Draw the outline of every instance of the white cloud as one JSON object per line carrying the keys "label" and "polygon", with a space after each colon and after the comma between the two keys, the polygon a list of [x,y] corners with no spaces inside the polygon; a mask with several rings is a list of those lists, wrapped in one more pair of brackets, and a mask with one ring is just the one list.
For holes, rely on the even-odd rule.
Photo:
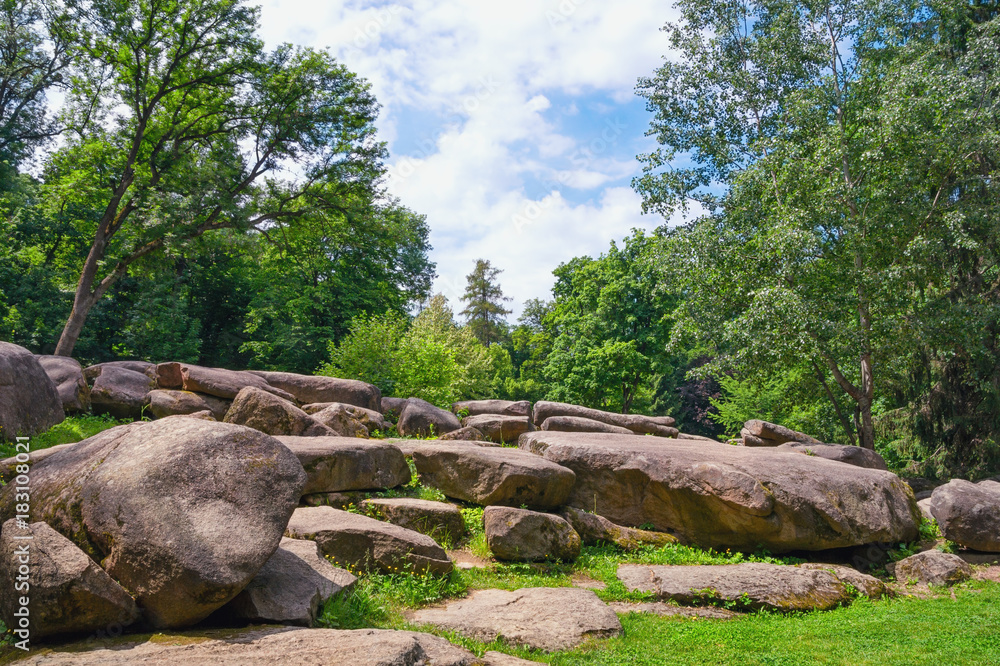
{"label": "white cloud", "polygon": [[[640,169],[624,148],[647,128],[596,123],[599,129],[568,129],[555,122],[550,114],[578,120],[616,114],[616,106],[632,101],[636,78],[650,74],[659,64],[668,44],[658,29],[671,16],[661,1],[649,0],[609,3],[592,0],[513,0],[488,4],[478,0],[412,0],[394,3],[294,0],[267,0],[263,3],[262,32],[269,45],[287,41],[327,48],[369,81],[384,110],[379,122],[382,138],[390,142],[391,164],[390,191],[406,205],[427,216],[440,277],[435,286],[455,301],[476,258],[487,258],[503,270],[502,284],[517,314],[525,299],[549,296],[553,268],[577,255],[605,252],[610,241],[627,235],[632,227],[653,228],[663,220],[640,216],[640,197],[621,184]],[[572,203],[553,188],[587,193],[588,203]],[[438,121],[413,128],[414,109]],[[550,192],[533,198],[526,192]]]}

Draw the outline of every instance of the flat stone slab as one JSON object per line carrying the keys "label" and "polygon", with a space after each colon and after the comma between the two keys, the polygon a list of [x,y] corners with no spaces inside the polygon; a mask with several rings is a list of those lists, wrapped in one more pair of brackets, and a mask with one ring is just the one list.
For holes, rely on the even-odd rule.
{"label": "flat stone slab", "polygon": [[166,633],[119,639],[112,642],[86,641],[42,649],[34,648],[21,664],[92,666],[131,666],[138,663],[154,666],[194,665],[199,666],[226,666],[294,664],[319,664],[363,666],[474,666],[481,663],[472,653],[441,638],[426,633],[373,629],[351,630],[288,628],[251,628],[242,630],[201,630],[188,633]]}
{"label": "flat stone slab", "polygon": [[830,571],[761,563],[748,563],[732,565],[671,566],[656,566],[625,564],[618,567],[618,577],[630,591],[652,592],[662,601],[673,601],[683,605],[733,604],[741,609],[787,611],[828,610],[851,601],[851,596],[846,585]]}
{"label": "flat stone slab", "polygon": [[464,428],[470,427],[479,430],[488,440],[498,443],[516,443],[521,434],[535,430],[527,416],[511,416],[495,414],[480,414],[473,416],[469,416],[463,419],[461,423]]}
{"label": "flat stone slab", "polygon": [[400,449],[390,443],[346,437],[303,437],[281,436],[276,438],[293,452],[305,470],[307,477],[306,487],[303,494],[385,489],[407,484],[411,478],[410,470]]}
{"label": "flat stone slab", "polygon": [[518,446],[574,471],[577,478],[566,504],[603,516],[616,524],[635,527],[649,522],[657,531],[674,534],[683,541],[705,547],[753,550],[761,546],[775,553],[797,550],[822,550],[876,543],[908,542],[916,539],[921,516],[910,488],[898,476],[885,471],[855,467],[817,457],[766,448],[756,449],[697,441],[625,435],[535,432],[522,435]]}
{"label": "flat stone slab", "polygon": [[447,496],[481,505],[526,506],[535,509],[555,508],[564,503],[569,496],[575,481],[575,474],[567,468],[527,452],[509,448],[476,446],[472,444],[439,443],[415,448],[412,453],[414,462],[423,482],[439,489]]}
{"label": "flat stone slab", "polygon": [[409,619],[416,624],[428,624],[442,629],[454,631],[483,642],[490,642],[502,636],[508,643],[549,651],[570,649],[590,638],[606,638],[621,635],[622,627],[615,612],[599,599],[593,591],[576,588],[526,588],[514,591],[507,591],[491,589],[475,591],[468,598],[449,603],[445,608],[428,608],[411,613]]}
{"label": "flat stone slab", "polygon": [[319,546],[322,553],[340,566],[355,570],[378,570],[388,573],[397,573],[409,568],[416,573],[448,574],[454,567],[443,548],[428,536],[385,522],[325,506],[299,508],[294,511],[286,531],[286,537],[314,540]]}
{"label": "flat stone slab", "polygon": [[466,533],[465,523],[458,506],[449,503],[424,500],[413,498],[364,499],[361,506],[371,516],[427,535],[439,542],[444,541],[455,545]]}
{"label": "flat stone slab", "polygon": [[651,614],[666,617],[679,617],[727,620],[741,617],[744,615],[727,609],[709,606],[705,607],[686,607],[660,602],[645,602],[641,603],[621,602],[612,602],[607,605],[618,614],[638,613]]}

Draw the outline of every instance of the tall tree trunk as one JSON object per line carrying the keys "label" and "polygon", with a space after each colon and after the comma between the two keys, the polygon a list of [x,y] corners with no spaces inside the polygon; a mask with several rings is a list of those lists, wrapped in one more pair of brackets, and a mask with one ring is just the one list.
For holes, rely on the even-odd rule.
{"label": "tall tree trunk", "polygon": [[81,335],[83,327],[91,309],[101,294],[93,289],[99,262],[104,257],[107,240],[103,228],[99,228],[83,268],[75,293],[73,306],[55,349],[55,355],[68,357],[72,355],[76,343]]}

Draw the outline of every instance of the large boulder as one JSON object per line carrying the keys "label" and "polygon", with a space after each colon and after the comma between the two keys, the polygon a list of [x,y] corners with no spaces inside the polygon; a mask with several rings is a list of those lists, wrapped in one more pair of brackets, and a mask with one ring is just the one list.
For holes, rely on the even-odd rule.
{"label": "large boulder", "polygon": [[657,531],[674,533],[683,540],[706,547],[752,550],[761,547],[777,552],[830,549],[873,543],[908,542],[917,538],[920,515],[910,487],[890,472],[848,466],[816,457],[763,449],[757,450],[690,440],[654,440],[638,436],[536,432],[522,435],[519,446],[576,472],[576,482],[566,504],[592,511],[626,527],[650,523]]}
{"label": "large boulder", "polygon": [[482,432],[486,439],[498,443],[516,443],[521,434],[535,430],[532,424],[526,417],[489,414],[481,414],[464,418],[461,423],[463,428],[474,428]]}
{"label": "large boulder", "polygon": [[546,401],[535,402],[533,413],[534,424],[539,427],[549,418],[557,416],[567,416],[585,418],[615,426],[625,428],[635,434],[649,434],[664,437],[676,437],[678,433],[674,419],[670,417],[652,417],[640,415],[621,414],[599,410],[571,404]]}
{"label": "large boulder", "polygon": [[357,490],[373,490],[393,488],[408,483],[411,478],[410,469],[401,451],[390,443],[362,441],[353,438],[333,437],[303,437],[281,436],[276,438],[295,454],[305,470],[308,479],[302,494],[338,492]]}
{"label": "large boulder", "polygon": [[[114,427],[32,465],[32,515],[72,540],[135,597],[154,627],[183,627],[200,621],[240,592],[275,551],[307,478],[297,458],[278,440],[249,428],[182,417]],[[15,486],[8,486],[0,496],[0,515],[13,515],[16,502]]]}
{"label": "large boulder", "polygon": [[772,447],[791,442],[817,445],[822,443],[818,440],[806,434],[795,431],[783,426],[756,419],[745,422],[741,434],[742,445],[756,447]]}
{"label": "large boulder", "polygon": [[313,419],[329,428],[341,437],[368,438],[370,432],[361,419],[348,406],[341,403],[330,403],[329,406],[317,412],[309,413]]}
{"label": "large boulder", "polygon": [[970,549],[989,552],[1000,552],[1000,482],[988,480],[977,483],[957,479],[934,489],[930,504],[930,511],[937,522],[944,537]]}
{"label": "large boulder", "polygon": [[0,441],[6,440],[13,441],[18,436],[30,436],[38,434],[61,422],[65,417],[60,397],[56,386],[46,373],[36,357],[23,347],[6,342],[0,342]]}
{"label": "large boulder", "polygon": [[565,503],[573,488],[576,476],[570,469],[523,451],[505,448],[477,446],[473,443],[430,443],[414,448],[412,457],[422,482],[440,490],[449,497],[482,505],[526,506],[539,509],[554,508]]}
{"label": "large boulder", "polygon": [[199,394],[188,391],[156,389],[148,392],[149,410],[155,418],[163,418],[178,415],[190,415],[208,410],[217,421],[223,421],[231,405],[231,401],[205,394]]}
{"label": "large boulder", "polygon": [[852,590],[831,571],[761,563],[744,563],[731,565],[658,566],[627,564],[619,565],[618,577],[629,590],[653,593],[659,600],[676,602],[683,605],[732,604],[746,610],[798,611],[817,610],[828,610],[851,602]]}
{"label": "large boulder", "polygon": [[371,629],[347,630],[288,627],[250,627],[242,630],[224,629],[194,631],[189,633],[167,633],[121,638],[110,644],[100,641],[85,641],[52,647],[28,655],[20,662],[27,665],[42,664],[50,666],[131,666],[138,664],[162,666],[182,664],[231,666],[281,664],[310,664],[368,666],[474,666],[481,663],[471,652],[456,646],[442,638],[425,633]]}
{"label": "large boulder", "polygon": [[463,414],[468,417],[487,414],[522,417],[530,420],[532,415],[532,406],[530,401],[484,400],[460,401],[452,404],[452,412],[457,415]]}
{"label": "large boulder", "polygon": [[282,538],[278,548],[253,579],[234,599],[215,613],[221,618],[235,618],[255,623],[276,623],[303,626],[311,626],[315,620],[320,606],[332,597],[354,586],[358,578],[349,572],[331,565],[321,554],[316,543],[312,541]]}
{"label": "large boulder", "polygon": [[83,369],[79,361],[70,357],[63,356],[41,355],[36,357],[43,370],[56,386],[64,411],[69,412],[85,412],[90,410],[90,388],[83,374]]}
{"label": "large boulder", "polygon": [[458,429],[462,427],[457,417],[450,412],[439,408],[426,401],[416,398],[409,398],[401,412],[397,424],[397,429],[400,435],[425,437],[438,436]]}
{"label": "large boulder", "polygon": [[[27,629],[22,639],[36,640],[54,635],[93,632],[115,625],[125,627],[139,618],[139,611],[131,596],[76,545],[43,522],[36,522],[20,528],[14,518],[4,522],[0,539],[0,584],[4,592],[0,597],[0,617],[9,630]],[[21,622],[23,612],[19,603],[22,598],[28,598],[26,622],[30,625],[23,628]]]}
{"label": "large boulder", "polygon": [[561,514],[573,527],[580,536],[583,544],[588,545],[596,545],[602,543],[609,543],[614,544],[626,550],[632,550],[649,546],[660,548],[669,544],[677,543],[677,538],[669,534],[627,527],[618,525],[601,516],[571,507],[565,507]]}
{"label": "large boulder", "polygon": [[429,536],[439,543],[456,545],[466,533],[464,520],[458,506],[449,503],[409,498],[380,498],[363,500],[361,507],[371,516]]}
{"label": "large boulder", "polygon": [[440,441],[456,441],[479,442],[487,442],[486,437],[482,431],[472,427],[464,427],[442,435],[437,439]]}
{"label": "large boulder", "polygon": [[182,380],[182,388],[187,391],[207,394],[226,399],[233,399],[245,388],[252,387],[275,395],[291,402],[295,402],[295,397],[290,393],[271,385],[264,379],[256,374],[245,371],[237,371],[219,368],[212,368],[188,364],[180,364],[180,373]]}
{"label": "large boulder", "polygon": [[943,552],[935,549],[921,552],[896,562],[893,569],[893,573],[898,582],[905,583],[917,582],[930,585],[949,586],[965,581],[972,576],[972,569],[970,565],[957,555]]}
{"label": "large boulder", "polygon": [[108,368],[116,368],[128,370],[144,374],[152,380],[156,381],[156,364],[144,361],[130,360],[124,361],[116,361],[106,362],[87,367],[83,369],[83,374],[87,382],[91,384],[99,377],[104,370]]}
{"label": "large boulder", "polygon": [[306,404],[328,402],[344,403],[376,411],[380,411],[381,393],[376,386],[357,380],[320,376],[311,376],[285,372],[249,371],[264,379],[272,386],[292,394],[299,403]]}
{"label": "large boulder", "polygon": [[382,397],[381,404],[379,411],[385,416],[393,421],[397,420],[408,402],[406,398],[391,397]]}
{"label": "large boulder", "polygon": [[575,588],[544,588],[524,588],[513,591],[491,589],[474,591],[468,598],[450,602],[445,608],[428,608],[411,613],[408,619],[415,624],[429,624],[442,629],[456,632],[486,644],[501,637],[509,643],[547,651],[572,649],[588,639],[613,637],[622,634],[622,627],[616,614],[590,590]]}
{"label": "large boulder", "polygon": [[304,405],[302,408],[307,414],[314,415],[332,407],[338,406],[342,407],[370,431],[378,430],[385,433],[392,425],[381,412],[374,410],[345,403],[327,402],[321,403],[313,403]]}
{"label": "large boulder", "polygon": [[546,419],[541,425],[541,430],[546,431],[573,432],[586,432],[620,434],[630,435],[635,434],[630,430],[620,426],[613,425],[587,418],[576,416],[553,416]]}
{"label": "large boulder", "polygon": [[806,444],[798,442],[788,442],[775,447],[779,450],[794,452],[818,457],[860,467],[881,470],[889,470],[883,458],[873,450],[851,445],[829,444]]}
{"label": "large boulder", "polygon": [[442,547],[428,536],[393,524],[326,506],[297,508],[287,526],[286,535],[292,538],[315,540],[323,554],[340,566],[356,571],[378,570],[388,574],[409,571],[416,573],[449,574],[454,566]]}
{"label": "large boulder", "polygon": [[500,506],[487,506],[484,512],[484,528],[488,546],[497,559],[508,561],[536,561],[549,559],[571,561],[578,557],[581,549],[581,538],[568,521],[559,516],[516,508]]}
{"label": "large boulder", "polygon": [[142,417],[144,409],[149,404],[149,393],[156,387],[155,380],[146,374],[122,365],[108,363],[99,365],[100,373],[95,378],[90,394],[91,406],[94,413],[101,414],[108,414],[117,419],[138,419]]}
{"label": "large boulder", "polygon": [[253,387],[246,387],[237,394],[225,416],[225,422],[250,427],[273,436],[337,436],[336,432],[307,414],[290,402],[259,388]]}

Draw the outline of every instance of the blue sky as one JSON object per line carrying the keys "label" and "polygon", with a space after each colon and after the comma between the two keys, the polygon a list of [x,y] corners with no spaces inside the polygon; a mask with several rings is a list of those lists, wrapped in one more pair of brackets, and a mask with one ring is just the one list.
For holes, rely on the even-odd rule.
{"label": "blue sky", "polygon": [[378,130],[390,149],[388,190],[408,207],[427,216],[438,276],[434,287],[456,305],[476,258],[486,258],[503,270],[501,282],[517,318],[525,299],[549,297],[553,268],[575,256],[600,254],[634,227],[653,229],[664,220],[641,214],[639,197],[629,187],[640,168],[634,156],[653,147],[645,134],[651,116],[633,92],[637,77],[651,75],[668,49],[661,27],[673,15],[669,3],[652,0],[612,2],[596,0],[508,0],[500,4],[473,0],[411,0],[404,2],[284,0],[263,0],[261,20],[263,37],[272,46],[283,41],[331,50],[347,66],[368,80],[383,107]]}

